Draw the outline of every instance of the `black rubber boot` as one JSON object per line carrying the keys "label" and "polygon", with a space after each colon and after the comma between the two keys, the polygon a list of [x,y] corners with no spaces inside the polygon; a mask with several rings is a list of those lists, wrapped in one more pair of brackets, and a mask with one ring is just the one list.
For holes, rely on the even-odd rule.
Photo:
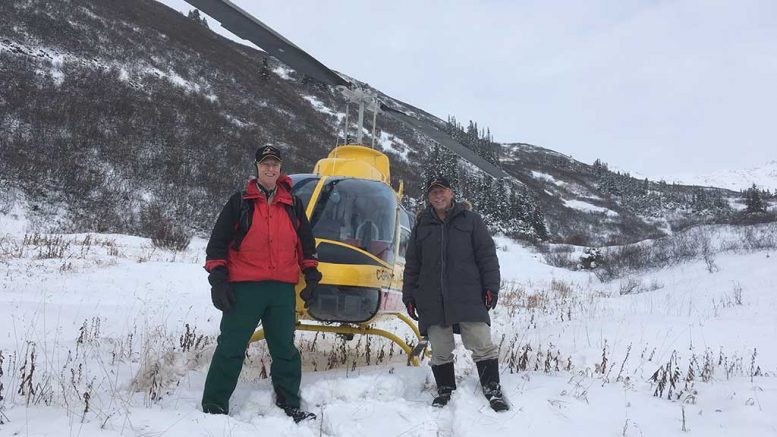
{"label": "black rubber boot", "polygon": [[283,410],[285,414],[293,419],[297,423],[307,420],[314,420],[318,417],[314,413],[303,410],[298,407],[293,407],[286,403],[286,401],[282,394],[277,391],[275,393],[276,397],[275,401],[276,405]]}
{"label": "black rubber boot", "polygon": [[477,367],[483,392],[493,410],[497,412],[506,411],[510,408],[502,393],[499,378],[499,368],[497,359],[491,359],[476,362]]}
{"label": "black rubber boot", "polygon": [[202,407],[204,413],[213,414],[218,414],[227,415],[228,413],[229,412],[222,407],[217,405],[211,404],[203,404]]}
{"label": "black rubber boot", "polygon": [[447,364],[432,366],[432,370],[434,375],[437,386],[438,395],[433,401],[432,406],[440,408],[445,406],[450,400],[452,393],[456,388],[454,366],[452,362]]}
{"label": "black rubber boot", "polygon": [[318,417],[314,413],[305,411],[298,408],[287,407],[283,409],[286,415],[290,417],[297,423],[306,420],[314,420]]}

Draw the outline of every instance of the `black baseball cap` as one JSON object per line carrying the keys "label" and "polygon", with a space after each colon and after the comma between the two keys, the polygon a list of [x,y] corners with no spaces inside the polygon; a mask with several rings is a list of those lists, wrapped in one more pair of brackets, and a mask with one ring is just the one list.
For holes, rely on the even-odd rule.
{"label": "black baseball cap", "polygon": [[428,194],[430,190],[435,187],[439,187],[451,189],[451,185],[448,179],[442,176],[435,176],[430,178],[426,186],[426,191]]}
{"label": "black baseball cap", "polygon": [[276,147],[272,145],[266,145],[258,148],[255,155],[255,162],[259,163],[269,158],[273,158],[278,160],[282,162],[281,154],[280,150]]}

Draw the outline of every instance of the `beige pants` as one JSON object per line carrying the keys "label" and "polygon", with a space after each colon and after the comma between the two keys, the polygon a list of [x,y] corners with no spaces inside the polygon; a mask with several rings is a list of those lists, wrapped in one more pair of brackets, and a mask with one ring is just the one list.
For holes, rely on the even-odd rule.
{"label": "beige pants", "polygon": [[[491,339],[490,326],[483,322],[464,322],[459,323],[462,341],[465,348],[471,352],[473,361],[477,362],[485,360],[498,358],[498,349]],[[432,350],[431,366],[440,365],[453,362],[454,357],[453,352],[455,348],[455,342],[452,326],[446,326],[434,325],[428,327],[427,333]]]}

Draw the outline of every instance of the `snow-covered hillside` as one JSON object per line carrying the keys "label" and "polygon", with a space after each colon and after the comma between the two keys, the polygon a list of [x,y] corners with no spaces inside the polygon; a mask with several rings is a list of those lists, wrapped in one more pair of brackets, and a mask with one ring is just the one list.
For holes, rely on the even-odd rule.
{"label": "snow-covered hillside", "polygon": [[691,185],[706,186],[724,188],[736,191],[744,190],[750,187],[754,184],[760,189],[767,189],[773,192],[777,187],[777,161],[770,161],[761,166],[747,169],[737,170],[729,170],[714,172],[708,174],[692,175],[675,175],[659,176],[654,179],[659,180],[664,180],[668,182],[675,182],[686,185]]}
{"label": "snow-covered hillside", "polygon": [[[0,247],[0,435],[41,436],[257,436],[455,436],[506,435],[566,436],[777,435],[777,323],[773,273],[777,262],[773,249],[716,253],[713,271],[703,258],[603,283],[592,273],[549,267],[538,253],[499,237],[497,241],[505,286],[494,314],[494,338],[501,346],[502,383],[513,409],[505,413],[493,413],[480,393],[473,364],[460,345],[457,351],[458,390],[448,408],[432,409],[433,380],[426,362],[419,368],[407,367],[405,358],[383,340],[357,337],[348,342],[330,335],[296,334],[305,366],[302,385],[303,405],[320,415],[318,420],[297,425],[272,404],[270,381],[264,376],[270,361],[262,343],[252,345],[232,406],[231,417],[204,415],[199,409],[199,400],[220,316],[211,305],[203,264],[204,241],[196,239],[186,251],[175,253],[153,248],[149,240],[129,236],[92,234],[46,235],[25,234],[25,223],[1,216]],[[383,322],[381,326],[409,338],[409,330],[394,322]],[[716,228],[722,240],[730,228]]]}

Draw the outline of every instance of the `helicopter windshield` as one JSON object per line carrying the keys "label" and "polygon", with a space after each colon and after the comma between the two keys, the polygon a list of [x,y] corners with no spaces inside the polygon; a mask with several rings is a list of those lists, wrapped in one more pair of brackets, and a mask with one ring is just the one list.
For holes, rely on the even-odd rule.
{"label": "helicopter windshield", "polygon": [[394,242],[396,231],[397,205],[396,198],[390,187],[380,182],[361,179],[342,178],[329,180],[322,189],[311,218],[314,237],[338,241],[360,248],[389,263],[394,261]]}

